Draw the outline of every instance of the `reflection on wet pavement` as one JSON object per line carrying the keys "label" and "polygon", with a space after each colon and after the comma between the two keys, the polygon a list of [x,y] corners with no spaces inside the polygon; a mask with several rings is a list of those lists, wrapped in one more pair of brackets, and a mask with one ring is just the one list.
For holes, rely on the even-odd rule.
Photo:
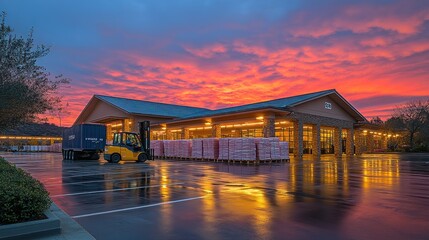
{"label": "reflection on wet pavement", "polygon": [[316,239],[424,239],[429,237],[429,155],[419,154],[383,154],[339,159],[329,156],[319,159],[290,160],[292,162],[257,166],[228,165],[221,163],[159,160],[148,163],[109,164],[103,161],[62,161],[59,154],[42,153],[22,154],[1,153],[4,157],[30,173],[44,183],[55,203],[77,221],[98,239],[139,239],[143,238],[156,239]]}

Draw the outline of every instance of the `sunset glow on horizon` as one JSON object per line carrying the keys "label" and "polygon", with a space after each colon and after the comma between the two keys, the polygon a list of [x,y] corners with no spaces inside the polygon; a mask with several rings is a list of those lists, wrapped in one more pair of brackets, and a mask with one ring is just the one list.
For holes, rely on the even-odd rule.
{"label": "sunset glow on horizon", "polygon": [[[0,10],[8,13],[6,21],[14,30],[16,34],[25,36],[33,26],[35,42],[52,46],[50,54],[39,63],[54,75],[62,74],[72,80],[69,86],[61,89],[64,103],[68,103],[70,114],[62,120],[63,126],[70,126],[94,94],[105,95],[214,109],[251,103],[330,89],[335,89],[365,116],[369,119],[377,115],[385,119],[392,115],[394,107],[412,100],[429,98],[429,2],[425,1],[198,1],[135,1],[131,0],[116,2],[94,1],[44,1],[38,0],[29,2],[12,1],[0,3]],[[53,117],[50,121],[58,125],[58,119]]]}

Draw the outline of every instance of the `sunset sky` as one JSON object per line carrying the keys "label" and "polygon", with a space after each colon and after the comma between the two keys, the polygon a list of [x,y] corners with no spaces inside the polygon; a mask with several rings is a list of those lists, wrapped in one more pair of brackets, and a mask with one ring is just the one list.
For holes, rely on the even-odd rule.
{"label": "sunset sky", "polygon": [[[187,1],[145,1],[141,0],[101,1],[0,0],[0,11],[7,11],[7,23],[14,28],[16,34],[25,36],[33,26],[35,42],[51,46],[51,52],[39,62],[54,75],[61,74],[73,80],[69,87],[61,89],[64,102],[69,104],[70,115],[62,121],[65,126],[72,124],[93,94],[98,94],[210,108],[214,109],[334,88],[348,100],[368,119],[374,116],[389,117],[396,106],[411,100],[429,98],[429,1],[390,1],[386,0],[370,1],[271,1],[267,0],[241,1],[205,1],[201,0]],[[58,118],[52,118],[51,122],[58,124]]]}

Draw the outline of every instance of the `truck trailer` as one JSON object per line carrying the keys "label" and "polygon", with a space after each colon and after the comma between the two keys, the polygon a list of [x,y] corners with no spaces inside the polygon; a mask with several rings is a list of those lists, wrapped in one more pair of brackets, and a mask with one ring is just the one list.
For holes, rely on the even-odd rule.
{"label": "truck trailer", "polygon": [[62,151],[63,159],[67,160],[84,159],[98,160],[100,157],[100,153],[104,150],[106,143],[106,126],[98,124],[80,124],[64,130],[63,134]]}

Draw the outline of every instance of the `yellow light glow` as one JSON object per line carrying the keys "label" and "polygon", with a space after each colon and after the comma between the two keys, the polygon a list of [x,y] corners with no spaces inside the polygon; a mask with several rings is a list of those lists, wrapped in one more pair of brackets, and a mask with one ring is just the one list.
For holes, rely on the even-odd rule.
{"label": "yellow light glow", "polygon": [[265,118],[262,116],[260,116],[255,119],[259,120],[263,120]]}

